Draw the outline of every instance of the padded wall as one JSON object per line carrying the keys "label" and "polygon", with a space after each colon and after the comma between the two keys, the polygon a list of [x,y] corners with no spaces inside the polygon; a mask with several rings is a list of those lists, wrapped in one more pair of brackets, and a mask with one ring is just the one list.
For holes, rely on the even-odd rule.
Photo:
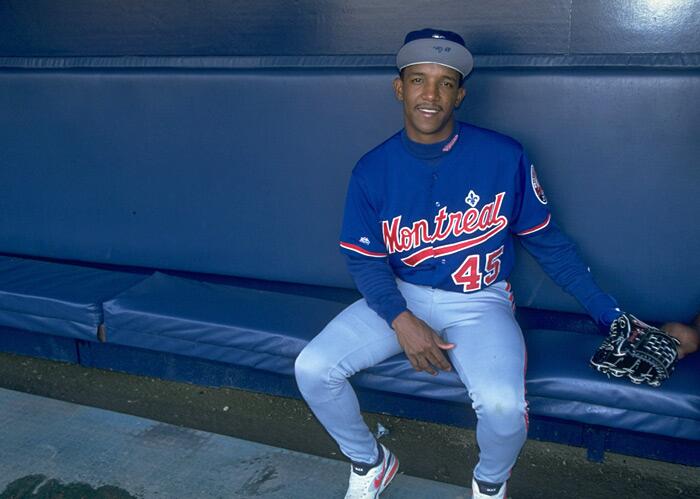
{"label": "padded wall", "polygon": [[254,0],[161,0],[73,0],[66,2],[51,0],[3,0],[0,4],[0,56],[86,56],[161,55],[185,56],[222,55],[287,55],[394,54],[407,31],[427,26],[442,27],[460,32],[475,54],[644,54],[697,52],[700,46],[700,4],[695,0],[639,0],[620,2],[605,0],[495,0],[482,1],[444,0],[430,4],[422,0]]}
{"label": "padded wall", "polygon": [[[464,115],[480,124],[511,134],[523,142],[536,166],[556,220],[575,241],[600,284],[617,298],[624,309],[658,320],[689,320],[700,311],[700,286],[696,283],[700,270],[700,228],[693,221],[700,213],[700,162],[700,142],[697,138],[700,127],[700,71],[669,71],[658,69],[629,69],[625,70],[570,68],[544,71],[498,70],[484,71],[472,81]],[[545,308],[575,310],[577,306],[572,298],[560,291],[539,269],[529,256],[522,251],[512,280],[518,304]]]}
{"label": "padded wall", "polygon": [[337,248],[339,225],[347,180],[354,161],[373,144],[401,126],[398,106],[392,102],[389,72],[283,70],[272,72],[85,71],[0,73],[0,107],[5,150],[0,187],[0,251],[110,263],[169,268],[301,282],[349,285]]}
{"label": "padded wall", "polygon": [[[0,172],[0,252],[226,274],[305,283],[352,286],[336,247],[347,177],[359,155],[401,127],[400,109],[391,92],[392,69],[384,69],[136,70],[95,69],[54,71],[8,69],[0,71],[0,121],[3,154]],[[620,298],[623,306],[649,319],[687,319],[697,312],[700,232],[692,222],[700,207],[697,195],[700,117],[691,102],[700,102],[697,70],[511,68],[477,70],[467,83],[469,97],[459,113],[460,118],[513,135],[524,143],[537,167],[557,219],[576,240],[605,288]],[[526,257],[513,279],[519,304],[575,311],[575,303],[557,290]]]}
{"label": "padded wall", "polygon": [[[0,3],[0,252],[98,262],[213,272],[314,284],[351,285],[336,248],[345,185],[352,166],[361,154],[401,126],[400,111],[391,94],[393,56],[406,31],[432,25],[460,32],[475,55],[476,69],[468,83],[469,96],[459,117],[512,135],[523,142],[537,165],[556,217],[577,242],[604,287],[617,296],[624,307],[650,319],[690,319],[700,308],[699,265],[700,231],[693,222],[700,210],[697,193],[700,53],[700,3],[694,0],[618,2],[603,0],[496,0],[485,2],[447,0],[429,8],[419,0],[305,0],[297,2],[200,0],[194,9],[190,1],[92,0],[7,0]],[[527,256],[522,255],[513,282],[519,304],[563,310],[578,310],[572,300],[556,289]]]}

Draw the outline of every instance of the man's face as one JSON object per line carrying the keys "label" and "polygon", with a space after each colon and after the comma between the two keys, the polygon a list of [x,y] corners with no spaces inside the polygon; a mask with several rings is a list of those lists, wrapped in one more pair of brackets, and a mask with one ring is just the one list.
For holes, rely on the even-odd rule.
{"label": "man's face", "polygon": [[404,69],[402,75],[394,80],[394,88],[397,99],[403,103],[405,129],[410,139],[420,143],[435,143],[449,138],[453,128],[453,112],[461,103],[465,95],[465,90],[459,86],[460,74],[453,69],[437,64],[430,63],[409,66]]}

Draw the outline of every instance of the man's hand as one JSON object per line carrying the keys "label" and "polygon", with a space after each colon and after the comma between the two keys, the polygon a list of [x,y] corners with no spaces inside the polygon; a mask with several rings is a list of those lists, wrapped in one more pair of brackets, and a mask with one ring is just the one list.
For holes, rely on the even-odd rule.
{"label": "man's hand", "polygon": [[454,344],[443,342],[439,335],[423,321],[418,318],[409,311],[404,311],[396,317],[392,323],[392,327],[396,333],[399,342],[413,367],[418,371],[425,371],[433,375],[437,374],[436,368],[447,371],[451,371],[451,366],[442,350],[448,350],[454,348]]}
{"label": "man's hand", "polygon": [[[670,335],[678,339],[680,343],[677,347],[678,354],[678,358],[681,359],[688,355],[697,351],[700,347],[700,327],[694,328],[685,324],[675,322],[662,325],[662,329]],[[696,324],[700,324],[700,316],[695,320]]]}

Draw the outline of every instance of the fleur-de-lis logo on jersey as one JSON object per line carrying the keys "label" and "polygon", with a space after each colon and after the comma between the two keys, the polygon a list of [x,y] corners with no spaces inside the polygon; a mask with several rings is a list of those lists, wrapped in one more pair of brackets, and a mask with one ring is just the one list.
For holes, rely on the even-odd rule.
{"label": "fleur-de-lis logo on jersey", "polygon": [[470,207],[474,208],[478,203],[480,199],[480,197],[472,190],[470,190],[466,198],[465,197],[465,201]]}

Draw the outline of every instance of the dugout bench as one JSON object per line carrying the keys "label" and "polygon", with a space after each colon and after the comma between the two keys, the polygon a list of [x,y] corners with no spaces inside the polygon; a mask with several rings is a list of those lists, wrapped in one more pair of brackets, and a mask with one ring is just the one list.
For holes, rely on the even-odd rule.
{"label": "dugout bench", "polygon": [[[337,245],[346,185],[356,159],[402,126],[400,105],[392,98],[390,62],[361,57],[305,58],[297,66],[269,64],[221,68],[106,66],[100,57],[62,68],[20,59],[0,69],[0,349],[18,353],[208,385],[237,387],[299,398],[293,378],[293,361],[301,349],[336,314],[357,297]],[[511,135],[521,141],[536,165],[556,221],[573,237],[601,286],[617,298],[623,308],[650,322],[688,321],[699,311],[700,233],[693,223],[700,210],[697,130],[700,118],[689,102],[700,102],[697,67],[587,63],[563,66],[520,61],[519,66],[478,61],[458,118]],[[700,465],[700,353],[680,362],[674,376],[659,390],[601,376],[586,365],[602,336],[573,300],[558,289],[521,250],[511,279],[528,350],[527,393],[530,410],[530,437],[587,447],[592,460],[612,451],[694,465]],[[465,391],[454,372],[433,377],[414,371],[401,355],[354,377],[364,409],[466,427],[475,423]]]}

